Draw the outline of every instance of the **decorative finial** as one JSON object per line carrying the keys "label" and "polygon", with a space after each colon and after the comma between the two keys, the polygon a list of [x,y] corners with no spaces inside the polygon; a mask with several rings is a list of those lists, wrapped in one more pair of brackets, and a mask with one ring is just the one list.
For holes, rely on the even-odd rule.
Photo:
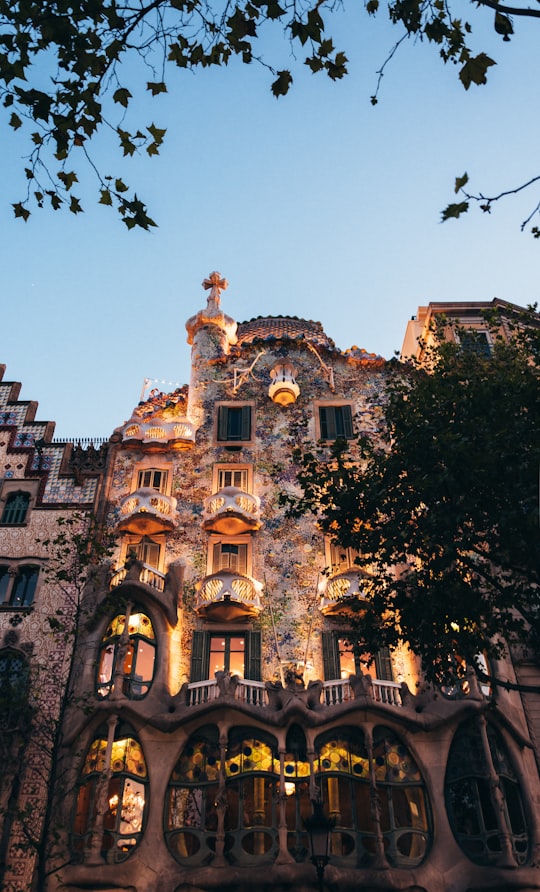
{"label": "decorative finial", "polygon": [[221,276],[220,272],[214,271],[201,283],[206,291],[210,289],[210,294],[208,298],[208,308],[212,305],[216,310],[220,305],[220,297],[221,291],[226,290],[228,286],[227,280]]}

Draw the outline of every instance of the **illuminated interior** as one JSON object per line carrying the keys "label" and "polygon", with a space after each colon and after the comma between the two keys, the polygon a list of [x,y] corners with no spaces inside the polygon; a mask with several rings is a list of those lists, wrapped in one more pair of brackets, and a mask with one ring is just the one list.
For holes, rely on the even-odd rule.
{"label": "illuminated interior", "polygon": [[126,724],[118,723],[114,735],[114,741],[108,738],[107,726],[102,726],[88,750],[82,769],[78,790],[72,833],[72,849],[82,860],[94,846],[103,859],[111,863],[122,861],[128,856],[139,841],[143,830],[147,792],[147,768],[140,743],[135,738],[133,730]]}
{"label": "illuminated interior", "polygon": [[128,640],[124,641],[125,615],[120,613],[112,619],[102,639],[98,664],[96,686],[98,695],[103,698],[108,697],[114,688],[114,680],[118,667],[118,661],[123,657],[122,674],[122,692],[131,699],[139,699],[147,694],[153,680],[155,661],[155,635],[151,621],[148,616],[136,609],[129,615],[128,628]]}

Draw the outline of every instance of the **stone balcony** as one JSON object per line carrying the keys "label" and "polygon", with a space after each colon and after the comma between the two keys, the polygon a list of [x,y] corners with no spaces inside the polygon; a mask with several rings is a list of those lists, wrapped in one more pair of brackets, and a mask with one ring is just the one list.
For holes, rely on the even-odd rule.
{"label": "stone balcony", "polygon": [[[187,706],[198,706],[218,700],[222,697],[228,695],[241,702],[255,707],[270,708],[282,705],[281,700],[290,701],[289,695],[299,698],[310,699],[312,707],[329,707],[352,703],[356,700],[401,709],[403,705],[401,694],[402,686],[398,683],[373,679],[369,676],[364,676],[350,680],[344,679],[312,683],[313,688],[290,691],[285,688],[278,692],[278,698],[276,702],[275,686],[268,683],[250,680],[222,673],[218,673],[216,678],[187,684],[184,694]],[[314,692],[309,696],[310,689]]]}
{"label": "stone balcony", "polygon": [[119,430],[121,434],[123,443],[127,444],[132,443],[136,446],[142,443],[148,446],[154,445],[156,449],[164,447],[178,449],[189,449],[195,443],[196,427],[185,418],[168,421],[155,419],[146,421],[136,419],[132,419]]}
{"label": "stone balcony", "polygon": [[157,569],[139,561],[133,561],[130,568],[127,565],[115,571],[112,576],[110,582],[111,591],[124,583],[129,582],[141,583],[159,592],[163,592],[165,588],[165,582],[166,576]]}
{"label": "stone balcony", "polygon": [[369,593],[370,575],[359,568],[351,568],[324,581],[319,605],[321,612],[325,615],[345,614],[351,611],[358,615],[358,602],[369,600]]}
{"label": "stone balcony", "polygon": [[123,531],[144,535],[150,535],[160,532],[172,531],[176,524],[176,498],[160,493],[155,488],[141,488],[122,499],[119,506],[120,513],[117,528]]}
{"label": "stone balcony", "polygon": [[217,532],[231,536],[259,530],[262,524],[260,518],[260,502],[259,498],[233,486],[223,488],[205,500],[202,527],[207,531]]}
{"label": "stone balcony", "polygon": [[258,616],[262,608],[260,596],[263,584],[249,577],[227,570],[222,570],[204,578],[197,586],[197,593],[195,603],[195,608],[199,615],[216,622],[246,619]]}

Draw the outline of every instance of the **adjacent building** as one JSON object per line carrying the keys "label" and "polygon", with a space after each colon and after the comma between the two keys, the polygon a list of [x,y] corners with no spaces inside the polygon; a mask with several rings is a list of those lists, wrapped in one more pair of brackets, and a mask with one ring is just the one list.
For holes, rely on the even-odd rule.
{"label": "adjacent building", "polygon": [[[318,800],[333,823],[324,882],[328,890],[408,890],[414,892],[540,890],[538,863],[540,785],[532,706],[515,691],[481,689],[473,674],[456,686],[435,691],[424,686],[418,661],[405,645],[395,652],[364,653],[357,618],[366,593],[365,575],[350,552],[325,541],[311,515],[295,520],[287,515],[286,496],[298,492],[293,448],[317,441],[327,444],[361,430],[375,437],[383,422],[383,396],[387,362],[359,348],[339,351],[319,323],[291,317],[260,317],[238,324],[220,306],[227,282],[214,272],[205,281],[207,305],[186,322],[192,359],[190,384],[169,394],[151,390],[109,439],[106,473],[86,482],[104,480],[98,511],[117,543],[111,560],[100,567],[84,590],[84,623],[76,644],[75,698],[65,727],[54,818],[58,839],[47,890],[108,892],[248,892],[312,892],[318,887],[305,824]],[[492,669],[513,680],[521,669],[510,659]],[[18,604],[5,606],[6,627],[20,616]]]}
{"label": "adjacent building", "polygon": [[84,527],[87,517],[96,509],[106,458],[107,444],[86,443],[88,448],[53,442],[54,423],[36,421],[37,402],[19,400],[20,384],[3,380],[6,366],[0,366],[0,759],[0,887],[8,892],[31,890],[36,866],[36,849],[40,847],[51,775],[51,757],[71,659],[76,592],[69,579],[59,585],[54,569],[54,548],[46,544],[57,538],[63,523],[71,519],[77,529]]}

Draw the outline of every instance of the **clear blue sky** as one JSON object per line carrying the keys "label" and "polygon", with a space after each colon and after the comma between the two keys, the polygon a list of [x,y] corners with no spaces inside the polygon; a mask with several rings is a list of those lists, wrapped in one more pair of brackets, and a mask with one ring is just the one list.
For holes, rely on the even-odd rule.
{"label": "clear blue sky", "polygon": [[160,227],[150,233],[127,231],[114,212],[94,204],[92,179],[76,191],[86,208],[85,215],[36,211],[26,224],[12,218],[10,203],[20,199],[25,187],[17,165],[23,147],[12,132],[4,133],[0,170],[0,206],[3,296],[0,361],[7,364],[6,379],[23,381],[21,397],[39,401],[39,419],[57,421],[56,437],[107,436],[132,413],[145,377],[184,384],[190,377],[184,321],[206,303],[200,282],[215,268],[230,281],[222,298],[225,311],[240,321],[259,315],[288,314],[318,320],[341,349],[356,344],[390,358],[401,345],[407,319],[428,301],[505,299],[524,305],[537,301],[540,242],[519,232],[519,224],[540,196],[531,193],[494,210],[489,218],[475,208],[463,219],[440,224],[440,210],[451,200],[454,177],[467,169],[473,186],[486,192],[512,187],[540,172],[537,85],[540,81],[540,23],[533,19],[515,22],[516,36],[506,44],[492,31],[492,13],[457,4],[455,13],[486,24],[478,46],[498,59],[487,86],[463,91],[455,68],[442,66],[435,47],[408,42],[389,67],[378,107],[369,105],[379,67],[398,32],[387,23],[384,11],[373,21],[359,8],[329,19],[350,60],[350,76],[335,84],[301,66],[290,96],[276,100],[269,91],[271,77],[254,66],[193,73],[170,70],[168,95],[147,102],[141,122],[168,127],[167,138],[159,158],[123,161],[106,140],[96,149],[110,167],[136,186]]}

